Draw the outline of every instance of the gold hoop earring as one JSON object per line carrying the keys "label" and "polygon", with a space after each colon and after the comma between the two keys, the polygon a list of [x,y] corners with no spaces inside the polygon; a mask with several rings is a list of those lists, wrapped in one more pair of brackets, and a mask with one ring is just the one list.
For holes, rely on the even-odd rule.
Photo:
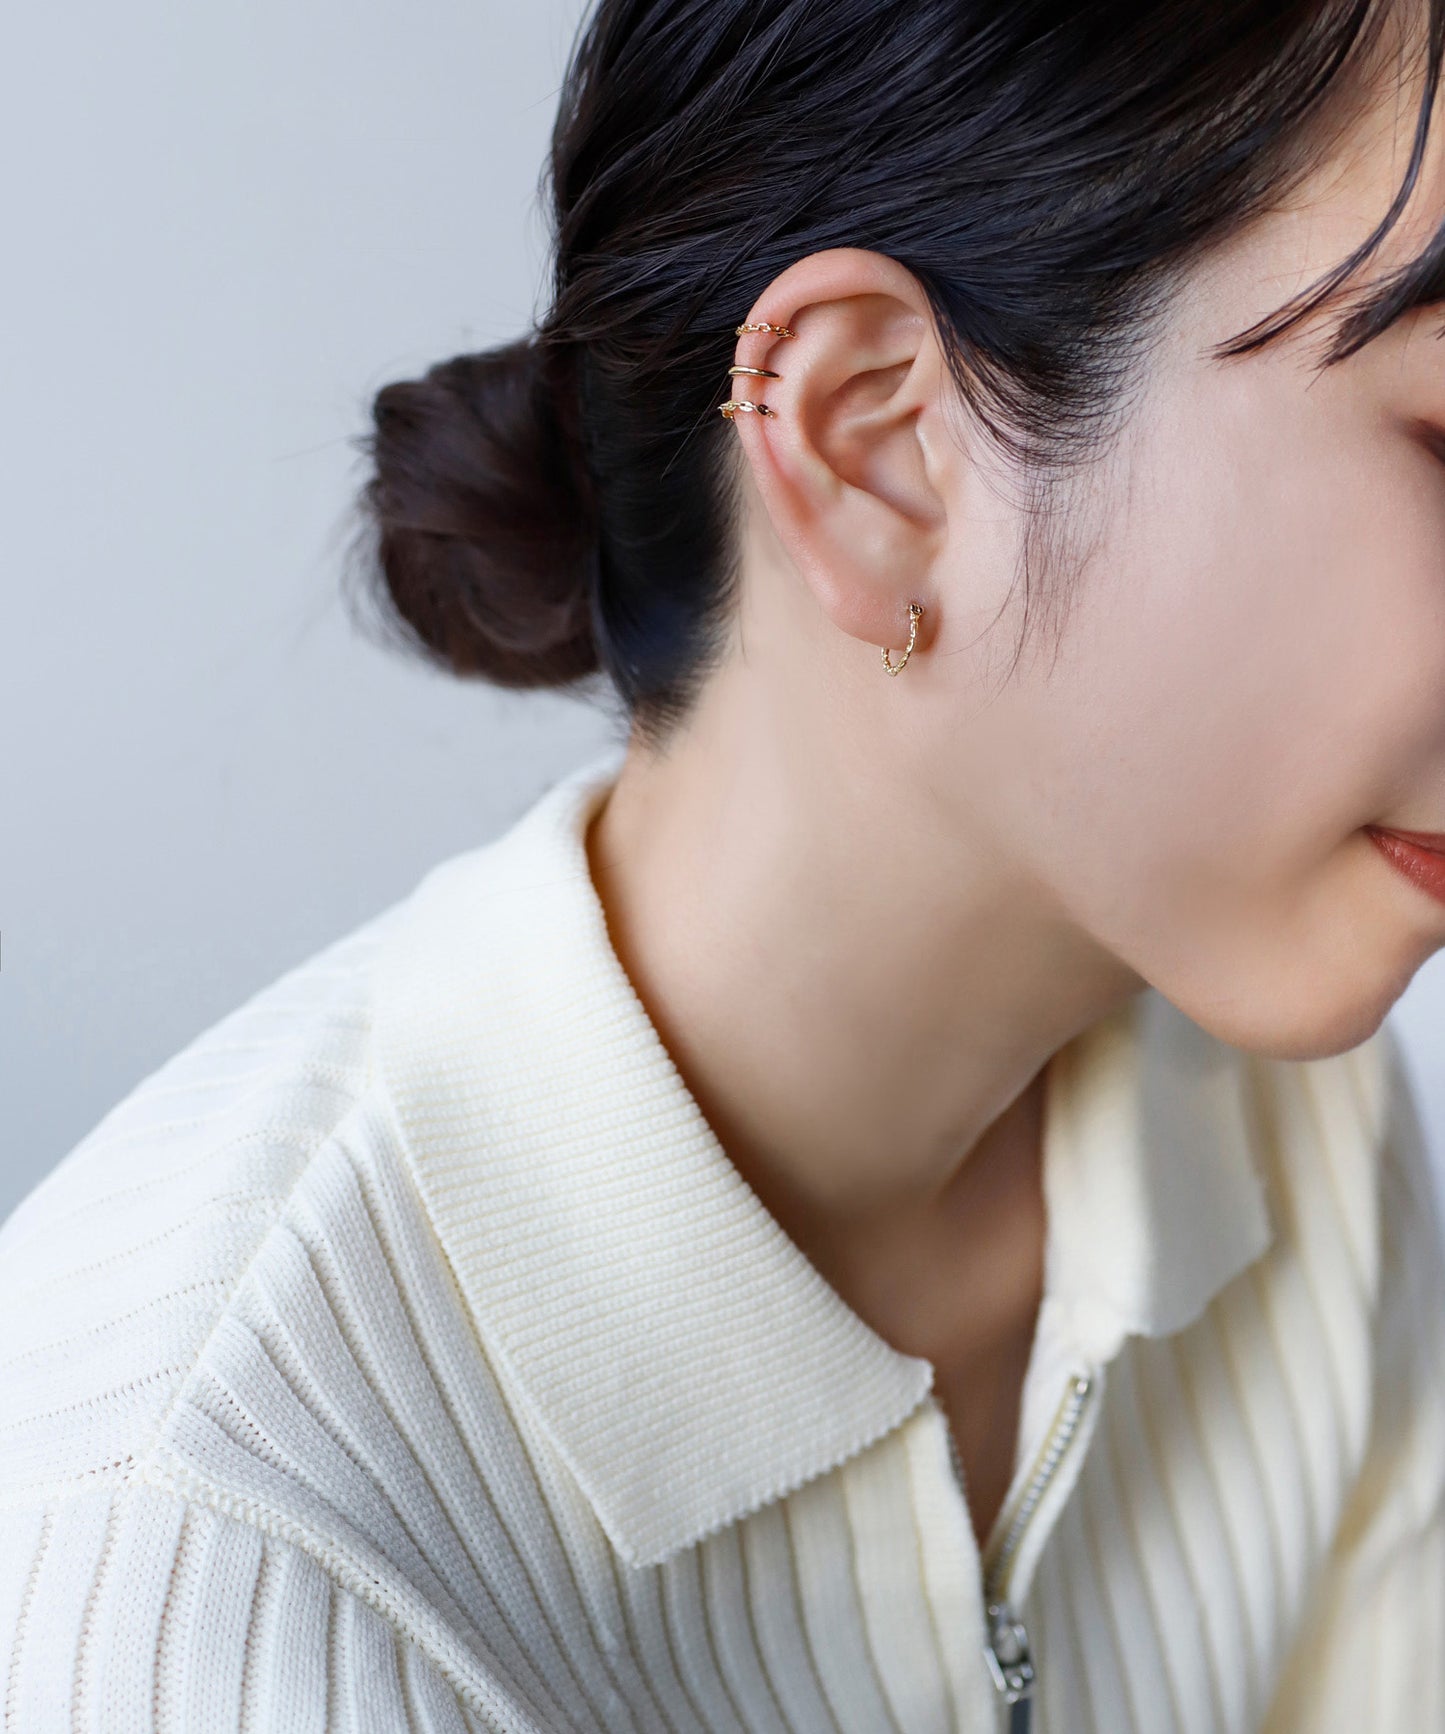
{"label": "gold hoop earring", "polygon": [[890,650],[885,646],[882,650],[882,658],[885,668],[890,675],[898,675],[906,665],[916,640],[917,628],[917,621],[924,611],[923,606],[915,602],[910,602],[909,607],[910,624],[907,645],[898,664],[894,665],[890,661]]}
{"label": "gold hoop earring", "polygon": [[719,406],[719,411],[726,419],[734,420],[737,411],[742,411],[755,413],[764,417],[777,418],[777,413],[765,404],[745,399],[741,400],[731,399]]}
{"label": "gold hoop earring", "polygon": [[777,380],[783,378],[780,374],[770,369],[737,365],[733,365],[728,371],[730,376],[737,377],[752,377]]}

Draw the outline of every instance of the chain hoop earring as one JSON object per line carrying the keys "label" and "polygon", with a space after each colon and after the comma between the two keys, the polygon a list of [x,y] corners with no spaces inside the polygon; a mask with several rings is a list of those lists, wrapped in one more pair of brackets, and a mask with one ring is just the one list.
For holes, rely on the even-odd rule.
{"label": "chain hoop earring", "polygon": [[909,607],[910,624],[907,645],[897,665],[891,663],[889,647],[882,647],[882,661],[887,672],[891,675],[898,675],[906,665],[916,641],[917,629],[917,621],[924,611],[923,606],[915,602],[910,602]]}

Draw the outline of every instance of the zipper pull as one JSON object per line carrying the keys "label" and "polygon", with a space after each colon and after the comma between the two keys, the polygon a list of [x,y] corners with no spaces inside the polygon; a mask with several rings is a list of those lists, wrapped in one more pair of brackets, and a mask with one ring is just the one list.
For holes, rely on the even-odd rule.
{"label": "zipper pull", "polygon": [[1026,1627],[1006,1600],[990,1600],[987,1605],[988,1636],[985,1645],[985,1656],[996,1687],[1008,1708],[1008,1734],[1030,1734],[1035,1676]]}
{"label": "zipper pull", "polygon": [[988,1635],[985,1647],[985,1656],[995,1685],[1006,1703],[1012,1705],[1030,1699],[1034,1690],[1035,1674],[1027,1631],[1022,1621],[1006,1600],[990,1600],[986,1607]]}

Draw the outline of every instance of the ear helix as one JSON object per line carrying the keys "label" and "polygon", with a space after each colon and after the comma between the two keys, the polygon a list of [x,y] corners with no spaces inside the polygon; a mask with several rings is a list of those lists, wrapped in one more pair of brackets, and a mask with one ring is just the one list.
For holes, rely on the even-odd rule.
{"label": "ear helix", "polygon": [[[903,671],[915,646],[919,619],[925,611],[922,604],[912,600],[909,605],[909,628],[906,646],[898,662],[892,664],[889,647],[882,647],[882,661],[888,675],[895,676]],[[777,419],[777,412],[765,403],[748,399],[730,398],[718,407],[720,412],[727,420],[734,420],[739,412],[753,413],[766,418]],[[796,334],[790,328],[768,322],[754,322],[737,325],[734,335],[767,334],[782,339],[793,338]],[[728,369],[730,377],[743,377],[761,380],[776,380],[782,377],[778,372],[765,368],[736,364]]]}

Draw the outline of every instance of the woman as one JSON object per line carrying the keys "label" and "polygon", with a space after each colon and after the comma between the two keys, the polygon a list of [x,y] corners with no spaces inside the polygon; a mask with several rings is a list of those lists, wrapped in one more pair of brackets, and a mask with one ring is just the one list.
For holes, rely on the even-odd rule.
{"label": "woman", "polygon": [[617,693],[627,740],[549,788],[500,838],[438,866],[409,897],[283,977],[141,1084],[10,1221],[4,1256],[7,1726],[20,1730],[391,1730],[1394,1734],[1445,1727],[1445,1278],[1426,1153],[1387,1013],[1445,932],[1445,352],[1428,340],[1444,284],[1445,136],[1434,117],[1445,8],[1227,0],[1208,7],[853,0],[601,0],[573,57],[554,141],[555,297],[535,334],[379,393],[365,545],[409,634],[461,675]]}

